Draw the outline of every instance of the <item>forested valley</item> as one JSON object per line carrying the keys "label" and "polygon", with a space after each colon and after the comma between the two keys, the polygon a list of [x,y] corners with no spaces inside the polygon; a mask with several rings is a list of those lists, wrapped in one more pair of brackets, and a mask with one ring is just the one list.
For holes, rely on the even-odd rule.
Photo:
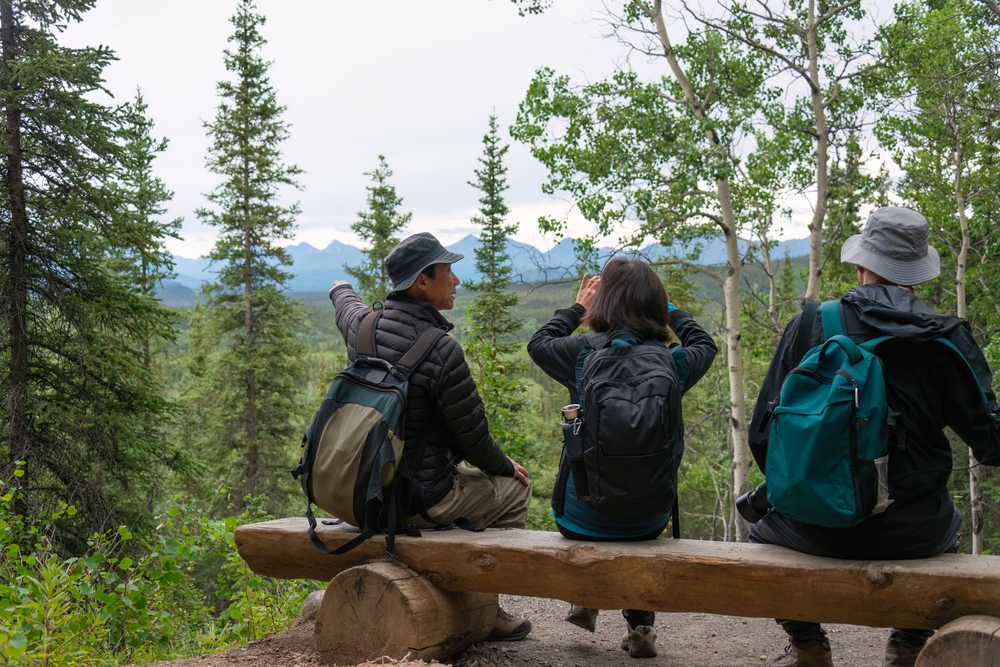
{"label": "forested valley", "polygon": [[[193,215],[216,230],[212,282],[203,285],[194,308],[167,308],[156,294],[175,273],[165,241],[181,237],[182,221],[164,215],[173,192],[157,174],[157,157],[168,149],[140,92],[124,104],[104,94],[102,72],[116,56],[106,46],[71,48],[60,41],[65,25],[85,21],[96,0],[0,0],[0,95],[4,158],[0,203],[0,656],[10,665],[120,665],[213,652],[286,628],[315,583],[279,581],[252,574],[235,551],[233,532],[242,523],[305,513],[305,497],[288,471],[298,462],[303,430],[347,356],[327,295],[289,292],[285,285],[296,270],[285,247],[295,238],[300,167],[285,160],[281,146],[294,133],[262,52],[269,26],[253,0],[235,0],[215,116],[203,122],[210,146],[203,163],[219,182]],[[933,309],[966,319],[995,372],[1000,366],[1000,8],[993,0],[909,0],[877,13],[861,0],[724,3],[706,8],[657,0],[609,2],[602,25],[646,65],[597,80],[541,67],[527,86],[516,118],[483,117],[478,170],[468,174],[470,202],[477,202],[476,280],[461,285],[452,320],[500,447],[531,470],[534,488],[529,528],[554,530],[549,504],[561,443],[557,412],[569,394],[530,362],[524,349],[531,333],[558,309],[572,305],[582,273],[600,271],[598,248],[642,256],[658,268],[671,301],[689,311],[717,338],[720,357],[684,402],[686,448],[678,487],[684,538],[746,541],[747,525],[734,510],[734,500],[763,479],[748,453],[747,428],[758,389],[785,324],[806,302],[838,298],[855,284],[854,267],[839,263],[841,245],[877,206],[896,204],[920,210],[931,223],[931,243],[941,252],[941,276],[915,291]],[[525,145],[548,173],[540,191],[571,200],[593,231],[574,240],[576,259],[566,279],[526,283],[512,270],[506,240],[530,223],[556,241],[568,234],[564,219],[515,222],[504,200],[510,144]],[[351,229],[366,243],[361,264],[345,267],[366,303],[382,301],[390,289],[383,260],[400,238],[422,229],[393,182],[392,155],[372,152],[364,209]],[[1000,548],[1000,472],[977,464],[962,441],[953,436],[952,495],[964,515],[960,551],[985,554]],[[809,204],[809,254],[795,257],[773,252],[794,198]],[[505,7],[527,21],[550,8],[546,0],[516,0]],[[711,242],[726,246],[726,263],[705,264],[700,253]],[[649,246],[678,251],[643,254]]]}

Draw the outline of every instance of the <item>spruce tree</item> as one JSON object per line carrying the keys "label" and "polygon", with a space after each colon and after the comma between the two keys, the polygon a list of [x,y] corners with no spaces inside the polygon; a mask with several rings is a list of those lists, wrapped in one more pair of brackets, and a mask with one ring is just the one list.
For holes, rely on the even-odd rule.
{"label": "spruce tree", "polygon": [[389,181],[393,174],[383,156],[379,154],[379,164],[374,171],[364,173],[371,177],[372,185],[366,186],[368,210],[358,213],[359,219],[350,228],[371,247],[362,251],[364,259],[358,266],[344,266],[345,270],[357,280],[359,293],[365,303],[382,302],[391,289],[385,265],[385,259],[400,240],[396,235],[411,221],[412,213],[400,213],[398,209],[403,201]]}
{"label": "spruce tree", "polygon": [[251,0],[240,0],[231,22],[235,28],[224,54],[225,67],[235,80],[220,81],[216,88],[221,99],[215,119],[206,125],[211,142],[206,166],[223,180],[207,198],[212,206],[198,210],[198,217],[219,229],[219,237],[209,257],[218,268],[217,280],[206,288],[206,308],[210,327],[219,346],[205,373],[216,419],[205,425],[209,453],[216,468],[216,479],[228,482],[238,498],[247,493],[263,493],[279,505],[290,490],[287,472],[297,451],[302,425],[302,409],[297,400],[297,382],[301,375],[305,350],[293,329],[305,318],[301,306],[283,294],[291,258],[279,242],[291,238],[299,205],[283,206],[278,200],[281,186],[298,187],[295,178],[302,170],[282,162],[279,146],[290,135],[268,75],[270,64],[260,56],[265,41],[258,29],[266,22]]}
{"label": "spruce tree", "polygon": [[[120,269],[129,281],[134,291],[145,297],[154,297],[161,282],[175,277],[173,257],[163,244],[166,237],[179,238],[182,217],[166,221],[161,218],[166,212],[165,203],[173,199],[173,194],[153,171],[153,162],[158,154],[166,150],[168,139],[152,137],[154,122],[147,115],[148,108],[139,89],[134,100],[124,106],[124,124],[120,132],[124,145],[118,182],[124,202],[119,212],[123,234],[119,238],[121,262]],[[149,335],[142,340],[145,367],[151,370],[154,340]]]}
{"label": "spruce tree", "polygon": [[[62,524],[55,538],[68,552],[83,548],[92,531],[142,520],[166,464],[173,464],[176,452],[161,441],[159,422],[167,406],[158,383],[144,365],[142,342],[152,337],[172,337],[170,314],[154,299],[142,296],[117,268],[117,258],[138,240],[123,241],[131,227],[118,212],[126,205],[115,183],[124,154],[118,142],[119,112],[102,103],[102,70],[115,56],[105,47],[66,48],[57,39],[67,24],[80,21],[94,0],[5,0],[0,3],[2,150],[3,183],[0,193],[0,479],[7,479],[18,461],[24,461],[22,512],[38,515],[68,502],[77,508],[77,518]],[[157,244],[153,231],[139,245]]]}
{"label": "spruce tree", "polygon": [[509,455],[523,458],[525,441],[523,423],[526,404],[526,388],[523,377],[526,368],[510,356],[517,346],[509,337],[522,327],[522,322],[510,312],[520,298],[509,290],[513,268],[507,250],[507,238],[517,231],[518,224],[506,222],[509,211],[502,195],[507,188],[503,158],[509,147],[501,144],[495,114],[489,118],[489,131],[483,138],[483,154],[479,160],[481,167],[475,170],[476,180],[468,183],[481,192],[479,214],[471,220],[481,228],[480,241],[475,251],[476,258],[475,267],[481,279],[466,286],[469,290],[477,293],[465,314],[466,352],[489,419],[492,436]]}

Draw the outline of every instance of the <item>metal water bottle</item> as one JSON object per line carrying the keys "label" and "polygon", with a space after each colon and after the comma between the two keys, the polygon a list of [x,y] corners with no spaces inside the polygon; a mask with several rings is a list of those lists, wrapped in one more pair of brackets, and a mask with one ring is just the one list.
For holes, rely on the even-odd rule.
{"label": "metal water bottle", "polygon": [[580,404],[571,404],[561,408],[562,418],[561,425],[563,433],[565,451],[568,459],[576,490],[576,494],[579,500],[589,502],[590,497],[584,458],[583,414]]}

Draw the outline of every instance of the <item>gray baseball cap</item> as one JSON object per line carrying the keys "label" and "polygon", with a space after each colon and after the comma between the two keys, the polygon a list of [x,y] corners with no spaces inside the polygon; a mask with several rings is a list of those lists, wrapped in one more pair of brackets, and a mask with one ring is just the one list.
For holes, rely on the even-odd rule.
{"label": "gray baseball cap", "polygon": [[442,263],[451,264],[463,259],[464,255],[451,252],[444,248],[432,234],[424,232],[412,235],[401,241],[390,253],[386,259],[386,269],[394,291],[400,291],[408,289],[416,280],[420,273],[429,266]]}
{"label": "gray baseball cap", "polygon": [[925,217],[918,212],[905,208],[889,206],[880,208],[869,217],[861,234],[849,237],[842,246],[841,261],[861,266],[898,285],[912,286],[934,279],[940,274],[940,258],[936,249],[929,245],[929,224]]}

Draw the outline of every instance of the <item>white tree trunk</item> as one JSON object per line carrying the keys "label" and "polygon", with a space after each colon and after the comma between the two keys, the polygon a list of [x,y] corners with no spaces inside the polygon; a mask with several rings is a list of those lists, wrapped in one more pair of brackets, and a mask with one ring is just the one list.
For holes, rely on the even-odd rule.
{"label": "white tree trunk", "polygon": [[[745,375],[741,349],[740,286],[742,274],[742,262],[739,254],[737,226],[728,179],[718,179],[716,183],[716,194],[723,221],[727,254],[728,273],[724,285],[726,317],[724,336],[727,347],[728,372],[730,388],[730,428],[733,441],[732,484],[732,498],[738,497],[748,490],[749,482],[750,452],[748,442],[744,380]],[[684,93],[684,101],[694,116],[702,119],[706,118],[703,105],[695,93],[689,79],[675,56],[666,28],[662,12],[662,0],[654,0],[653,8],[646,11],[655,24],[665,57],[674,76]],[[728,159],[727,151],[710,127],[704,133],[721,161]],[[737,540],[745,542],[748,532],[748,525],[737,519]]]}
{"label": "white tree trunk", "polygon": [[[955,150],[954,196],[961,229],[961,247],[957,262],[955,283],[956,287],[957,316],[962,319],[967,318],[966,277],[966,269],[971,242],[964,197],[962,189],[963,155],[960,143]],[[983,553],[982,494],[977,467],[978,463],[971,448],[969,448],[969,474],[970,502],[972,517],[972,554],[979,554]]]}
{"label": "white tree trunk", "polygon": [[809,226],[810,234],[809,273],[805,297],[805,301],[819,301],[821,287],[823,227],[827,210],[829,192],[828,185],[828,153],[829,143],[828,130],[825,117],[825,103],[819,75],[817,33],[816,0],[809,0],[809,14],[806,32],[809,63],[808,68],[816,135],[816,197],[813,216]]}

